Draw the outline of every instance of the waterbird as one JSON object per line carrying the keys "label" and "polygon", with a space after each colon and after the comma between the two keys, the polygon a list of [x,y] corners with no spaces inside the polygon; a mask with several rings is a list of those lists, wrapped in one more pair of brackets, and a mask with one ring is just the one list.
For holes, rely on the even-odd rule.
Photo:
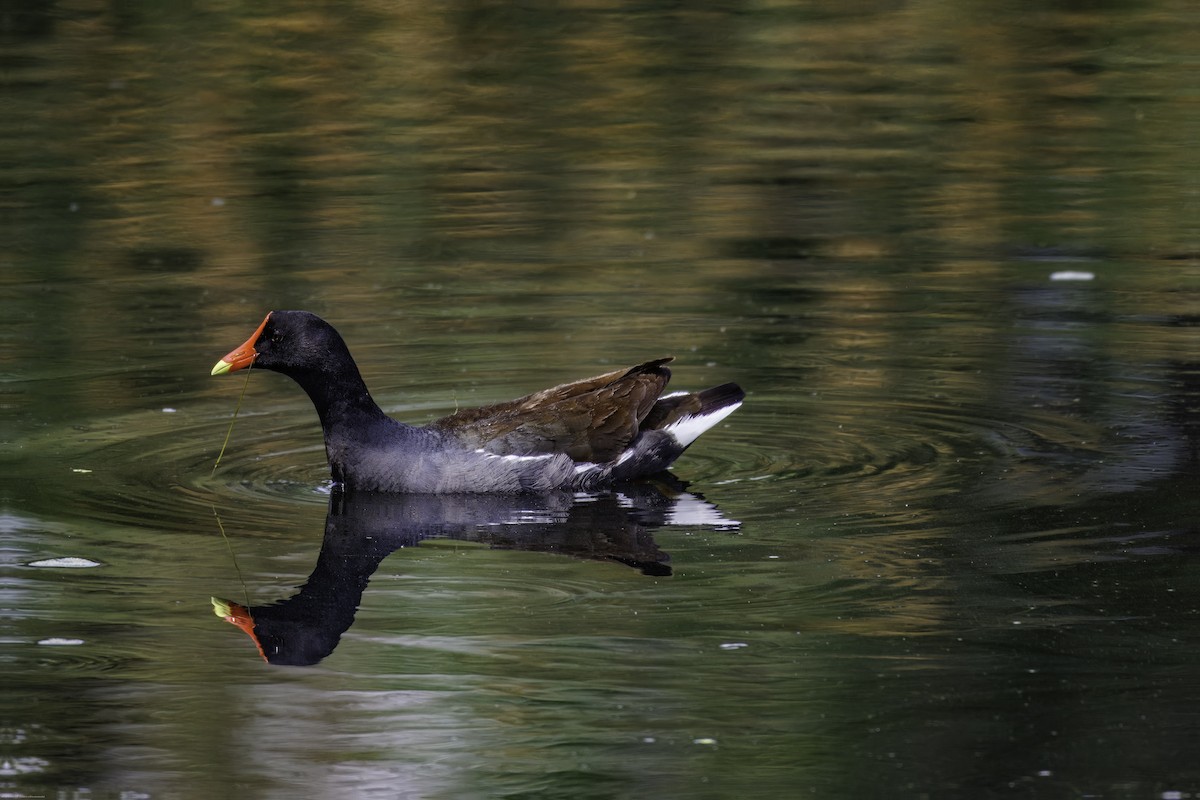
{"label": "waterbird", "polygon": [[332,480],[351,490],[441,494],[445,493],[591,491],[663,472],[703,433],[740,407],[746,394],[735,382],[695,392],[663,393],[670,377],[670,356],[540,391],[508,402],[462,410],[418,427],[388,417],[372,398],[346,343],[332,325],[309,311],[270,311],[248,339],[217,362],[210,373],[215,376],[252,366],[290,376],[307,393],[320,418]]}

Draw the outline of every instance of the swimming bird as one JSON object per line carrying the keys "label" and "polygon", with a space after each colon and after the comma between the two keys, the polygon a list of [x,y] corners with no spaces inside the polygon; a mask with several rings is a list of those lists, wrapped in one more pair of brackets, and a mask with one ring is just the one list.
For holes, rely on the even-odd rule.
{"label": "swimming bird", "polygon": [[665,471],[701,434],[740,407],[745,394],[737,384],[727,383],[695,393],[662,394],[670,376],[667,357],[544,390],[511,401],[458,412],[417,427],[389,418],[373,400],[344,340],[328,322],[308,311],[271,311],[244,343],[219,360],[210,373],[215,376],[252,366],[288,375],[306,392],[320,417],[331,477],[348,489],[416,493],[546,492],[559,489],[589,491]]}

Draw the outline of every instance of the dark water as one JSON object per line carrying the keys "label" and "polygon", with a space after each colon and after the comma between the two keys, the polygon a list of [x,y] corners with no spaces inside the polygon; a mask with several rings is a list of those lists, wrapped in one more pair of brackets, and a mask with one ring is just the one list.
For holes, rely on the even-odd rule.
{"label": "dark water", "polygon": [[[0,797],[393,797],[417,798],[1190,797],[1200,793],[1200,546],[1200,375],[1194,12],[1181,2],[945,7],[816,4],[541,4],[42,5],[6,17],[2,263],[3,512],[0,516]],[[212,469],[244,381],[207,372],[274,307],[321,312],[341,329],[384,409],[412,422],[670,353],[678,389],[736,380],[750,392],[743,408],[697,442],[667,481],[598,496],[350,499],[330,490],[315,413],[286,378],[253,371],[224,462]],[[261,647],[213,613],[250,607]]]}

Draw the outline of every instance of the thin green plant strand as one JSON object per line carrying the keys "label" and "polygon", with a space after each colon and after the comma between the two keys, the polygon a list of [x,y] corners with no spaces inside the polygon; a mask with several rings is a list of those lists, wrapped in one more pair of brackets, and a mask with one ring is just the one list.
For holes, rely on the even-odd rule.
{"label": "thin green plant strand", "polygon": [[234,568],[243,591],[245,602],[245,607],[249,610],[250,602],[247,586],[239,567],[234,549],[230,540],[227,535],[216,507],[217,506],[211,505],[212,511],[220,532],[228,548]]}
{"label": "thin green plant strand", "polygon": [[232,431],[242,404],[249,382],[252,365],[246,368],[246,380],[240,393],[236,407],[218,456],[210,473],[210,477],[215,476],[215,473],[220,464],[231,437]]}

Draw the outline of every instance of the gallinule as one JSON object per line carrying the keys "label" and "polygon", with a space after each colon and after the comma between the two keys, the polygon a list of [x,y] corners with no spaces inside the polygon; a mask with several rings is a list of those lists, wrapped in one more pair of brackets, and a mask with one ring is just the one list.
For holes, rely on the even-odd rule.
{"label": "gallinule", "polygon": [[287,375],[304,388],[320,417],[332,479],[351,489],[423,493],[491,492],[542,492],[558,489],[590,490],[663,471],[703,432],[740,406],[745,393],[733,382],[695,393],[661,394],[669,379],[668,357],[538,392],[509,402],[461,411],[417,428],[387,417],[373,400],[343,339],[325,320],[307,311],[271,311],[247,341],[220,360],[211,371],[214,376],[253,365]]}

